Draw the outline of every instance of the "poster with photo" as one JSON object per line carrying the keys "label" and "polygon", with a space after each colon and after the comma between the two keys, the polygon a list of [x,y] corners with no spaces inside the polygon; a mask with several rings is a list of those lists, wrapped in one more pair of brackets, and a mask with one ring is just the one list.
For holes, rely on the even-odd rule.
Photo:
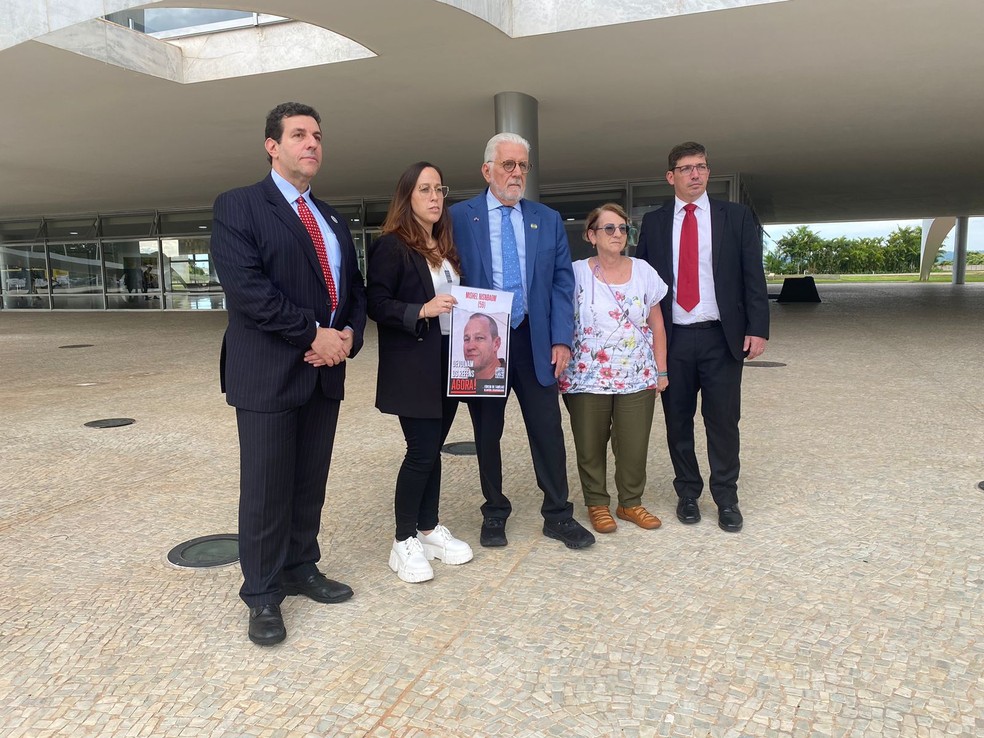
{"label": "poster with photo", "polygon": [[510,322],[513,295],[509,292],[454,286],[450,292],[458,300],[451,313],[450,361],[447,393],[448,397],[505,397],[507,388]]}

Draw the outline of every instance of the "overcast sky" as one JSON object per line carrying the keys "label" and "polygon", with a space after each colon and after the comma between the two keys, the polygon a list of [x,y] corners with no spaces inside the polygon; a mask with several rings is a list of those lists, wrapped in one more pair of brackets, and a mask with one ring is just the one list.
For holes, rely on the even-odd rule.
{"label": "overcast sky", "polygon": [[[886,237],[898,227],[913,227],[922,225],[922,220],[901,220],[897,221],[873,221],[796,224],[768,224],[764,226],[766,234],[765,243],[766,247],[771,249],[776,241],[789,231],[795,229],[801,225],[806,225],[824,238],[834,238],[844,236],[849,238],[872,237]],[[968,251],[984,251],[984,217],[973,217],[969,219],[968,234]],[[953,230],[944,241],[944,251],[951,251],[953,247]]]}

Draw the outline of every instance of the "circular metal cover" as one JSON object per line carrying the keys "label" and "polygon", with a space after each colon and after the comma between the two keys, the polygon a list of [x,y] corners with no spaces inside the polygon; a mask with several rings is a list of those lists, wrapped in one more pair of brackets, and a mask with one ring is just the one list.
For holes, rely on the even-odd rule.
{"label": "circular metal cover", "polygon": [[452,442],[444,445],[442,449],[443,452],[453,455],[476,455],[477,453],[475,442]]}
{"label": "circular metal cover", "polygon": [[85,427],[100,428],[108,428],[119,427],[132,424],[136,421],[131,418],[109,418],[90,421],[84,424]]}
{"label": "circular metal cover", "polygon": [[238,542],[238,536],[234,534],[218,534],[196,538],[180,544],[172,549],[167,555],[168,561],[175,566],[185,568],[208,568],[225,566],[239,561]]}
{"label": "circular metal cover", "polygon": [[769,368],[784,367],[788,365],[786,363],[771,361],[752,360],[745,362],[745,365],[751,367],[765,367]]}

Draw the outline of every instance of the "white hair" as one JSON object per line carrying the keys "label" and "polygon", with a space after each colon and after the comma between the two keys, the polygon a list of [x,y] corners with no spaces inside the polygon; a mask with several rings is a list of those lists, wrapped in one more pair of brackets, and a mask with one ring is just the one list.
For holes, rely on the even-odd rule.
{"label": "white hair", "polygon": [[499,145],[508,143],[520,145],[524,147],[528,157],[531,149],[530,143],[523,137],[514,133],[505,132],[494,135],[488,142],[485,151],[484,159],[483,163],[494,161],[497,149]]}

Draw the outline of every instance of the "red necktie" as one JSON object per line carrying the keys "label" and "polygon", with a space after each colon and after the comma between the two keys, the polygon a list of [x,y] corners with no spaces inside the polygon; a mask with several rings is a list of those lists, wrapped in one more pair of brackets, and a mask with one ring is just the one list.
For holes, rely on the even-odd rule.
{"label": "red necktie", "polygon": [[332,312],[336,309],[338,302],[336,286],[332,274],[323,237],[312,212],[306,203],[303,197],[299,197],[297,201],[299,217],[306,228],[313,242],[322,269],[329,294]]}
{"label": "red necktie", "polygon": [[700,301],[700,295],[698,271],[698,228],[695,213],[696,205],[691,203],[684,206],[686,212],[683,220],[680,237],[679,260],[677,274],[677,288],[676,301],[685,311],[690,312]]}

